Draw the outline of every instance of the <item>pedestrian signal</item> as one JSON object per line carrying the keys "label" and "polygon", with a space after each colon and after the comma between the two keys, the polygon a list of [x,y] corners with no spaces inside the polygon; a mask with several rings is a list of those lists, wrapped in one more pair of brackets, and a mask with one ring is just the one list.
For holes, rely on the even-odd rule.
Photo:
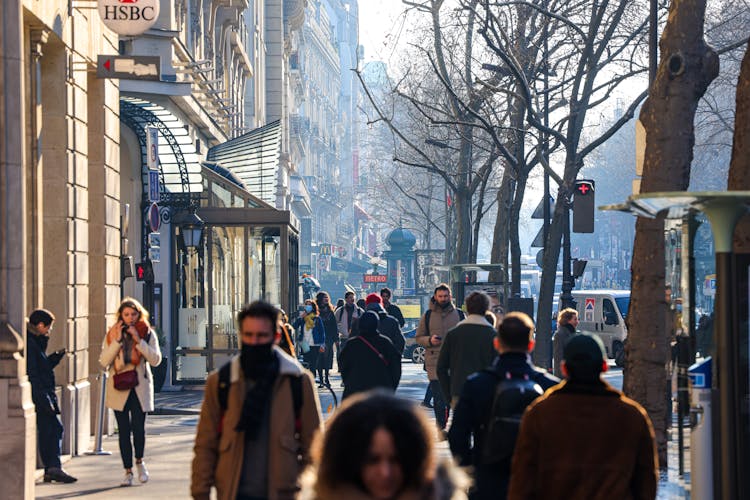
{"label": "pedestrian signal", "polygon": [[143,282],[154,282],[154,275],[152,265],[150,261],[144,261],[135,265],[135,273],[136,281]]}
{"label": "pedestrian signal", "polygon": [[583,179],[575,182],[575,189],[573,195],[573,232],[578,233],[594,233],[594,227],[595,184],[593,180],[587,180]]}

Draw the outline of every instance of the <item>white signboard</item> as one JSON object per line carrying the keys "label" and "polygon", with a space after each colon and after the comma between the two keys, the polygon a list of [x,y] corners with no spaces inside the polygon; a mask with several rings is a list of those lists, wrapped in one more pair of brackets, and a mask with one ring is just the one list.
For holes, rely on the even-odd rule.
{"label": "white signboard", "polygon": [[160,5],[160,0],[98,0],[98,9],[101,20],[112,31],[120,35],[139,35],[143,33],[154,25],[159,15]]}
{"label": "white signboard", "polygon": [[158,170],[158,164],[159,160],[158,151],[158,129],[154,127],[146,127],[147,145],[147,165],[149,170]]}
{"label": "white signboard", "polygon": [[160,247],[160,233],[156,232],[151,232],[153,233],[149,233],[148,238],[149,246],[152,247]]}
{"label": "white signboard", "polygon": [[149,259],[153,262],[160,262],[160,247],[149,247],[148,252]]}

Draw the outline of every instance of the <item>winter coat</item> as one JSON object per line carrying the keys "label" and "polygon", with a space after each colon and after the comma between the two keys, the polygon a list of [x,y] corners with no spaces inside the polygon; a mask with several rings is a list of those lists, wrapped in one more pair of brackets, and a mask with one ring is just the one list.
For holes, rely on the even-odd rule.
{"label": "winter coat", "polygon": [[474,467],[475,490],[472,494],[472,499],[501,500],[506,498],[510,472],[510,460],[497,464],[482,464],[480,452],[483,446],[483,430],[491,413],[496,386],[507,372],[527,375],[545,390],[557,384],[560,380],[533,365],[529,354],[517,352],[509,352],[496,357],[489,368],[473,374],[467,378],[454,411],[452,423],[449,433],[449,444],[452,453],[461,467]]}
{"label": "winter coat", "polygon": [[[343,305],[334,312],[337,322],[337,327],[340,339],[344,340],[348,338],[351,332],[348,323],[347,313]],[[353,327],[355,320],[359,318],[365,311],[354,304],[352,315],[352,320],[351,327]]]}
{"label": "winter coat", "polygon": [[55,390],[55,384],[54,369],[65,354],[57,353],[46,354],[49,337],[44,335],[37,335],[33,327],[29,327],[27,334],[27,350],[26,355],[27,373],[32,391],[32,399],[38,413],[61,414]]}
{"label": "winter coat", "polygon": [[325,331],[325,344],[326,348],[325,352],[321,354],[322,358],[318,367],[325,369],[333,369],[333,349],[332,347],[337,340],[338,342],[338,326],[334,312],[330,308],[325,310],[321,308],[320,317],[323,323]]}
{"label": "winter coat", "polygon": [[417,328],[416,337],[416,342],[420,345],[426,347],[425,358],[425,366],[429,381],[438,380],[437,371],[437,363],[441,346],[433,346],[430,339],[434,334],[445,339],[447,332],[459,323],[461,319],[458,312],[453,304],[444,309],[438,306],[434,299],[431,299],[429,308],[431,312],[430,318],[429,333],[425,323],[425,315],[423,315]]}
{"label": "winter coat", "polygon": [[[319,315],[315,320],[312,332],[313,341],[313,345],[325,345],[326,333],[324,324]],[[297,340],[298,342],[304,339],[305,331],[305,322],[304,318],[298,318],[294,321],[293,325],[297,333]]]}
{"label": "winter coat", "polygon": [[[393,345],[400,354],[404,352],[405,340],[398,325],[398,321],[390,315],[388,315],[380,304],[374,303],[366,306],[366,311],[373,311],[377,313],[379,317],[378,328],[378,332],[390,339]],[[359,321],[353,323],[352,328],[351,337],[359,336]]]}
{"label": "winter coat", "polygon": [[[344,385],[343,399],[353,394],[380,387],[395,390],[398,386],[401,376],[401,354],[396,350],[389,338],[379,334],[371,335],[367,334],[350,338],[342,349],[339,360],[339,368]],[[382,355],[383,360],[368,346],[365,340]]]}
{"label": "winter coat", "polygon": [[513,459],[508,499],[584,498],[591,500],[618,499],[655,499],[659,476],[657,455],[653,428],[645,410],[637,403],[602,381],[590,384],[575,383],[568,380],[548,391],[529,406],[523,417]]}
{"label": "winter coat", "polygon": [[[162,357],[156,333],[152,329],[147,340],[142,338],[135,348],[142,354],[139,364],[134,368],[137,373],[138,384],[134,389],[143,412],[154,412],[154,387],[151,366],[157,367],[162,362]],[[115,363],[114,362],[122,347],[120,343],[115,341],[109,344],[105,335],[99,360],[102,367],[108,370],[107,388],[105,404],[108,408],[119,411],[123,411],[131,390],[120,391],[114,388]],[[127,365],[132,368],[132,365]]]}
{"label": "winter coat", "polygon": [[576,335],[575,329],[572,325],[565,323],[567,324],[560,325],[553,337],[553,372],[555,376],[562,378],[563,376],[561,368],[561,362],[563,358],[564,347],[571,338]]}
{"label": "winter coat", "polygon": [[[298,489],[298,478],[309,459],[310,446],[316,433],[322,430],[320,405],[311,374],[296,361],[278,348],[273,348],[279,360],[279,375],[274,382],[269,419],[268,476],[267,490],[269,500],[293,499]],[[191,480],[191,494],[194,499],[209,500],[212,487],[216,487],[218,500],[236,500],[243,467],[245,438],[244,431],[234,430],[241,415],[246,389],[238,354],[231,360],[230,385],[221,433],[219,429],[221,414],[218,391],[219,380],[218,371],[213,372],[207,377],[204,397],[195,440]],[[302,377],[301,437],[299,443],[295,438],[295,423],[292,392],[289,381],[291,377]],[[297,454],[300,445],[304,456],[303,464],[298,463]]]}
{"label": "winter coat", "polygon": [[398,306],[394,304],[389,302],[387,306],[383,306],[387,314],[395,318],[398,322],[400,328],[403,328],[405,324],[405,320],[403,314],[401,310]]}
{"label": "winter coat", "polygon": [[445,401],[450,402],[460,396],[461,390],[468,376],[476,372],[489,367],[496,356],[493,343],[496,332],[483,316],[471,314],[463,321],[446,333],[441,347],[437,365],[437,373]]}
{"label": "winter coat", "polygon": [[[394,500],[466,500],[466,491],[470,482],[466,474],[449,462],[444,461],[438,464],[433,479],[420,490],[409,490],[398,495]],[[314,467],[309,467],[305,472],[302,478],[302,490],[297,498],[299,500],[372,500],[371,496],[353,484],[343,484],[331,488],[317,484],[317,474]]]}

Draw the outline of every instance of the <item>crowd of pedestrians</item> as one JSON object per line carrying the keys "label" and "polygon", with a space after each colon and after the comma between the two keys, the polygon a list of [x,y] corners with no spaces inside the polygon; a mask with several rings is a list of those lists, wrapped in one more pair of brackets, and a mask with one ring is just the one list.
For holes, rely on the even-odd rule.
{"label": "crowd of pedestrians", "polygon": [[[439,284],[417,326],[416,343],[425,347],[425,367],[438,429],[430,426],[423,409],[394,394],[401,380],[404,318],[387,288],[366,297],[362,309],[350,292],[336,308],[325,291],[305,302],[292,325],[284,312],[260,300],[243,307],[236,318],[241,352],[208,377],[195,438],[190,489],[193,499],[210,499],[214,488],[219,500],[343,499],[452,500],[571,498],[655,498],[658,470],[653,430],[645,410],[601,379],[609,364],[600,338],[576,332],[577,314],[572,308],[561,311],[554,343],[554,369],[565,380],[531,364],[535,326],[524,313],[509,313],[496,323],[487,294],[476,292],[465,298],[465,312],[455,306],[449,286]],[[154,410],[152,367],[162,362],[158,339],[149,322],[149,313],[135,299],[125,298],[103,342],[100,363],[108,372],[106,405],[115,411],[124,476],[122,487],[150,480],[145,461],[145,414]],[[55,316],[42,308],[29,314],[28,372],[36,408],[41,458],[45,468],[44,481],[75,482],[60,466],[60,442],[63,432],[55,391],[53,368],[65,354],[65,350],[45,354]],[[342,378],[343,401],[324,428],[316,384],[329,387],[334,358]],[[438,461],[435,452],[435,440],[447,439],[454,461]]]}

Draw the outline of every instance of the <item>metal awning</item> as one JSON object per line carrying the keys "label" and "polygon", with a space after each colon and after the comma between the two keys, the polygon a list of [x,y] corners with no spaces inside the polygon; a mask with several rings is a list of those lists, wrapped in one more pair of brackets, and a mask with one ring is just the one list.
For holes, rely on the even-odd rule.
{"label": "metal awning", "polygon": [[238,177],[244,184],[250,193],[270,204],[275,205],[277,188],[281,139],[281,124],[278,120],[209,149],[206,159],[223,167]]}
{"label": "metal awning", "polygon": [[200,194],[203,190],[201,174],[201,166],[192,139],[185,128],[185,124],[170,111],[162,106],[139,98],[122,96],[120,100],[120,120],[136,134],[140,145],[142,160],[142,179],[144,191],[148,189],[148,172],[146,150],[146,127],[154,127],[158,129],[159,137],[159,170],[162,201],[173,201],[177,198],[189,198],[194,194]]}

